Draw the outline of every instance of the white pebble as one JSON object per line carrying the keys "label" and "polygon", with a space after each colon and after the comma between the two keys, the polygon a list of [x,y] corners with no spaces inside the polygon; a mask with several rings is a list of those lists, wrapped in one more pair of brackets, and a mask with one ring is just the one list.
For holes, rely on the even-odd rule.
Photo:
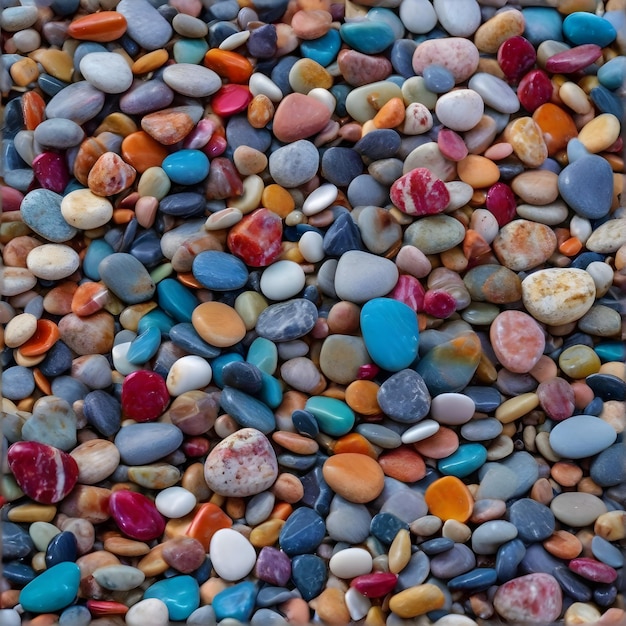
{"label": "white pebble", "polygon": [[283,97],[282,90],[269,78],[260,72],[254,72],[250,77],[248,86],[253,96],[263,94],[267,96],[272,102],[277,103],[281,101]]}
{"label": "white pebble", "polygon": [[451,613],[442,617],[435,622],[434,622],[432,626],[477,626],[477,622],[470,618],[464,615],[456,614]]}
{"label": "white pebble", "polygon": [[312,216],[322,211],[331,205],[336,200],[338,193],[338,189],[333,183],[326,183],[314,190],[305,200],[302,207],[302,212],[307,216]]}
{"label": "white pebble", "polygon": [[463,132],[471,130],[481,119],[484,112],[484,103],[480,95],[475,91],[471,89],[458,89],[442,95],[438,100],[435,109],[436,114],[440,122],[445,126],[456,131]]}
{"label": "white pebble", "polygon": [[481,13],[480,6],[476,0],[455,0],[451,3],[450,0],[433,0],[433,5],[440,23],[449,35],[455,37],[470,37],[477,30],[481,23]]}
{"label": "white pebble", "polygon": [[124,376],[136,371],[142,370],[144,366],[131,363],[126,357],[131,345],[131,342],[124,342],[114,346],[111,351],[113,363],[115,370]]}
{"label": "white pebble", "polygon": [[366,617],[371,607],[371,601],[365,596],[360,593],[354,588],[350,587],[346,592],[344,596],[344,600],[352,621],[356,622]]}
{"label": "white pebble", "polygon": [[325,255],[323,245],[323,237],[318,231],[306,231],[301,237],[298,243],[299,251],[307,262],[312,263],[316,263],[322,260]]}
{"label": "white pebble", "polygon": [[205,230],[209,231],[218,230],[229,228],[239,222],[244,217],[240,210],[234,207],[229,207],[211,214],[207,219],[204,226]]}
{"label": "white pebble", "polygon": [[570,220],[570,234],[574,237],[578,238],[580,242],[584,245],[593,231],[590,221],[586,218],[576,215]]}
{"label": "white pebble", "polygon": [[434,420],[429,419],[425,419],[407,429],[401,436],[402,443],[407,444],[414,443],[425,439],[435,434],[440,429],[440,424]]}
{"label": "white pebble", "polygon": [[480,209],[480,208],[473,211],[470,222],[470,228],[475,231],[483,237],[487,244],[491,244],[499,232],[499,226],[496,218],[493,213],[492,213],[486,209]]}
{"label": "white pebble", "polygon": [[225,580],[230,581],[240,580],[249,574],[252,570],[256,561],[256,552],[249,540],[240,533],[230,528],[224,528],[215,532],[211,539],[209,552],[213,567],[218,575]]}
{"label": "white pebble", "polygon": [[29,313],[22,313],[12,318],[5,327],[4,334],[4,341],[6,346],[10,348],[15,348],[20,346],[35,334],[37,327],[37,318],[33,315]]}
{"label": "white pebble", "polygon": [[419,135],[427,132],[433,127],[433,120],[432,115],[428,108],[423,103],[417,102],[412,102],[405,108],[405,117],[402,129],[402,133],[409,135]]}
{"label": "white pebble", "polygon": [[326,89],[317,87],[310,90],[307,95],[312,97],[316,100],[324,104],[328,108],[331,113],[334,113],[336,105],[336,98]]}
{"label": "white pebble", "polygon": [[94,195],[89,189],[77,189],[70,192],[64,196],[61,202],[61,212],[63,217],[68,224],[82,230],[87,230],[99,228],[109,222],[113,213],[113,206],[106,198]]}
{"label": "white pebble", "polygon": [[435,26],[437,22],[437,15],[430,1],[428,0],[403,0],[400,5],[399,10],[399,17],[406,28],[412,33],[422,34],[431,31]]}
{"label": "white pebble", "polygon": [[21,626],[21,618],[19,613],[14,609],[0,609],[0,624],[3,626]]}
{"label": "white pebble", "polygon": [[371,554],[366,550],[362,548],[346,548],[335,553],[331,558],[328,565],[331,573],[339,578],[350,579],[362,575],[370,573],[372,569],[373,561]]}
{"label": "white pebble", "polygon": [[166,383],[167,388],[170,395],[176,397],[188,391],[197,390],[204,388],[210,383],[212,376],[212,369],[210,364],[202,357],[195,355],[187,355],[177,360],[171,367],[167,376]]}
{"label": "white pebble", "polygon": [[441,424],[454,425],[459,425],[468,422],[472,417],[475,411],[475,405],[473,400],[469,397],[463,394],[450,392],[440,394],[433,399],[431,405],[431,417]]}
{"label": "white pebble", "polygon": [[586,270],[592,278],[596,287],[596,298],[601,298],[606,294],[612,285],[614,278],[614,272],[610,265],[607,263],[599,261],[594,261],[587,266]]}
{"label": "white pebble", "polygon": [[80,265],[80,259],[78,254],[74,249],[69,246],[61,244],[44,244],[31,250],[28,254],[26,260],[27,267],[33,275],[41,279],[48,280],[58,280],[66,278],[75,272]]}
{"label": "white pebble", "polygon": [[192,511],[197,501],[195,495],[185,488],[178,486],[173,486],[160,491],[155,498],[155,505],[157,509],[161,514],[170,519],[177,519],[183,517]]}
{"label": "white pebble", "polygon": [[124,618],[127,626],[167,626],[169,623],[169,612],[167,606],[162,600],[155,598],[142,599],[129,609]]}
{"label": "white pebble", "polygon": [[[450,195],[450,200],[445,210],[448,213],[463,207],[469,203],[474,192],[473,188],[468,184],[462,181],[450,181],[444,183]],[[494,216],[494,220],[497,227],[497,222]],[[482,209],[491,215],[493,215],[484,209]]]}
{"label": "white pebble", "polygon": [[85,55],[81,60],[79,67],[81,73],[87,82],[88,82],[96,88],[105,93],[115,94],[124,92],[131,86],[133,79],[133,75],[130,67],[122,55],[112,52],[93,52]]}
{"label": "white pebble", "polygon": [[269,299],[277,301],[281,301],[291,298],[300,292],[304,286],[306,278],[303,270],[300,265],[292,261],[286,260],[275,262],[275,263],[266,268],[261,277],[260,282],[260,288],[263,295]]}
{"label": "white pebble", "polygon": [[251,31],[247,30],[244,30],[239,32],[234,33],[225,39],[219,46],[220,49],[225,50],[234,50],[238,48],[244,44],[248,39],[250,35]]}

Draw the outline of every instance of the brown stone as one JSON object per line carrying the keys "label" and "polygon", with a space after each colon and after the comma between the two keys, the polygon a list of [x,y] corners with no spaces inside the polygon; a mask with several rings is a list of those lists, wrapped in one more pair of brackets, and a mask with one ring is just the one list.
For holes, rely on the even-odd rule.
{"label": "brown stone", "polygon": [[312,97],[299,93],[291,93],[283,98],[276,110],[273,123],[273,132],[278,140],[287,143],[310,137],[323,129],[330,119],[331,113],[326,105]]}
{"label": "brown stone", "polygon": [[330,488],[348,501],[356,503],[365,503],[375,499],[382,491],[384,484],[384,473],[377,461],[363,454],[353,453],[335,454],[327,459],[323,466],[323,475]]}

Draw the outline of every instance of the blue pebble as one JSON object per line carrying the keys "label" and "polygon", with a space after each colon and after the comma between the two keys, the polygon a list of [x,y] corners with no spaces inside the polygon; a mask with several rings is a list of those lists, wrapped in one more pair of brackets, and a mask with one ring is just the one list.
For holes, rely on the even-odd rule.
{"label": "blue pebble", "polygon": [[425,552],[428,556],[439,554],[447,551],[454,547],[454,540],[445,537],[441,537],[425,541],[419,546],[421,550]]}
{"label": "blue pebble", "polygon": [[597,77],[601,85],[610,90],[616,90],[623,84],[626,82],[626,57],[622,56],[618,56],[604,63],[598,70]]}
{"label": "blue pebble", "polygon": [[91,622],[91,614],[88,608],[84,605],[77,604],[64,609],[59,618],[59,626],[88,626]]}
{"label": "blue pebble", "polygon": [[294,426],[299,433],[310,438],[315,438],[319,433],[319,425],[314,415],[309,411],[298,409],[296,409],[292,414],[291,418]]}
{"label": "blue pebble", "polygon": [[186,620],[193,611],[199,607],[200,600],[198,583],[192,576],[186,575],[181,575],[159,581],[150,586],[144,593],[144,599],[152,598],[156,598],[164,602],[168,608],[169,618],[173,621],[181,621]]}
{"label": "blue pebble", "polygon": [[47,568],[49,568],[60,563],[68,561],[75,562],[78,555],[78,549],[76,537],[72,532],[64,531],[52,538],[46,549],[45,560]]}
{"label": "blue pebble", "polygon": [[191,185],[199,183],[207,177],[209,172],[210,166],[209,160],[205,153],[199,150],[184,149],[172,153],[165,157],[161,166],[172,182],[183,185]]}
{"label": "blue pebble", "polygon": [[300,554],[312,554],[323,540],[326,533],[326,528],[325,523],[321,516],[312,509],[305,507],[301,507],[296,509],[289,515],[279,534],[279,544],[281,549],[289,556],[294,556]]}
{"label": "blue pebble", "polygon": [[494,387],[471,386],[464,389],[462,393],[472,399],[475,404],[476,411],[490,413],[499,407],[503,400],[502,396],[498,390]]}
{"label": "blue pebble", "polygon": [[56,95],[70,84],[60,80],[46,73],[41,73],[37,82],[39,88],[47,95],[51,97]]}
{"label": "blue pebble", "polygon": [[25,611],[40,613],[46,613],[58,611],[70,605],[75,599],[78,592],[80,581],[80,568],[74,563],[64,562],[47,569],[41,573],[20,591],[19,601]]}
{"label": "blue pebble", "polygon": [[527,543],[538,542],[545,540],[553,534],[556,524],[554,515],[549,507],[529,498],[522,498],[513,503],[508,510],[508,520],[518,529],[518,538]]}
{"label": "blue pebble", "polygon": [[341,187],[348,186],[353,179],[362,173],[363,169],[363,162],[360,155],[353,148],[338,146],[334,146],[324,151],[321,160],[321,172],[325,179],[334,184]]}
{"label": "blue pebble", "polygon": [[177,279],[167,278],[157,283],[157,295],[160,308],[177,321],[183,323],[190,323],[193,311],[200,303],[191,290],[181,284]]}
{"label": "blue pebble", "polygon": [[595,154],[582,156],[564,168],[558,177],[558,189],[565,201],[579,216],[591,219],[601,218],[609,213],[612,202],[613,174],[610,164],[603,158]]}
{"label": "blue pebble", "polygon": [[72,367],[73,355],[67,344],[60,340],[51,347],[43,361],[38,366],[43,375],[50,378],[53,378],[66,372]]}
{"label": "blue pebble", "polygon": [[540,543],[533,543],[528,546],[525,554],[520,564],[520,573],[528,574],[533,573],[545,573],[552,574],[555,568],[563,565],[564,562],[554,557],[546,551]]}
{"label": "blue pebble", "polygon": [[593,391],[595,395],[606,401],[612,400],[621,401],[626,401],[626,382],[616,376],[608,374],[597,373],[591,375],[586,378],[586,382]]}
{"label": "blue pebble", "polygon": [[1,532],[1,540],[2,560],[5,561],[27,557],[34,549],[34,544],[28,532],[18,525],[12,522],[7,521],[3,521],[0,526]]}
{"label": "blue pebble", "polygon": [[300,49],[303,57],[314,60],[322,66],[326,67],[336,60],[337,55],[341,46],[341,38],[337,30],[331,29],[323,36],[313,40],[303,40],[300,44]]}
{"label": "blue pebble", "polygon": [[485,590],[496,583],[497,579],[496,569],[490,568],[477,568],[466,573],[460,575],[451,579],[447,583],[447,587],[451,592],[458,591],[463,591],[467,593],[474,593]]}
{"label": "blue pebble", "polygon": [[380,53],[393,44],[395,37],[393,28],[386,23],[379,21],[364,20],[341,24],[340,33],[342,40],[352,48],[365,54],[376,54]]}
{"label": "blue pebble", "polygon": [[208,554],[202,565],[190,574],[195,578],[199,585],[201,585],[209,579],[211,574],[212,568],[212,563]]}
{"label": "blue pebble", "polygon": [[[586,269],[589,265],[591,263],[596,261],[603,262],[605,261],[605,255],[599,253],[591,252],[583,252],[576,257],[568,267],[579,269]],[[626,350],[624,353],[626,357]],[[613,358],[608,360],[614,360]]]}
{"label": "blue pebble", "polygon": [[179,323],[171,327],[169,331],[170,340],[176,345],[191,354],[204,357],[208,359],[212,359],[218,356],[221,351],[219,348],[212,346],[204,341],[197,332],[191,323]]}
{"label": "blue pebble", "polygon": [[[389,188],[375,180],[370,174],[360,174],[349,183],[347,193],[348,199],[352,206],[368,205],[379,206],[383,206],[388,202],[389,196]],[[377,131],[371,131],[370,134]]]}
{"label": "blue pebble", "polygon": [[244,262],[231,254],[215,250],[207,250],[199,253],[194,259],[192,265],[192,274],[202,285],[208,289],[220,291],[230,291],[242,288],[248,280],[248,271]]}
{"label": "blue pebble", "polygon": [[623,567],[625,559],[624,560],[624,555],[620,549],[610,542],[598,535],[594,535],[591,544],[591,550],[594,557],[609,566],[618,569]]}
{"label": "blue pebble", "polygon": [[412,65],[412,60],[417,44],[415,41],[408,39],[397,39],[393,45],[390,54],[390,60],[395,71],[406,79],[416,75]]}
{"label": "blue pebble", "polygon": [[603,362],[622,361],[626,361],[626,343],[622,341],[612,341],[609,340],[601,342],[595,346],[595,351],[601,360]]}
{"label": "blue pebble", "polygon": [[602,85],[592,88],[589,95],[595,106],[599,109],[601,113],[610,113],[621,120],[624,114],[624,106],[622,100],[618,94],[608,89]]}
{"label": "blue pebble", "polygon": [[212,605],[215,612],[216,619],[219,621],[229,618],[241,622],[248,622],[252,614],[255,604],[257,593],[257,589],[253,582],[244,581],[227,588],[220,592],[213,598]]}
{"label": "blue pebble", "polygon": [[372,160],[379,160],[394,157],[400,148],[401,140],[399,133],[392,129],[378,129],[369,132],[355,143],[354,148],[357,153]]}
{"label": "blue pebble", "polygon": [[79,400],[83,400],[90,390],[87,386],[78,380],[70,376],[60,376],[52,381],[51,388],[54,395],[62,398],[67,401],[70,405]]}
{"label": "blue pebble", "polygon": [[498,549],[496,556],[496,560],[495,567],[498,580],[502,583],[512,579],[516,577],[518,567],[526,553],[526,548],[524,544],[520,539],[516,538],[501,545]]}
{"label": "blue pebble", "polygon": [[82,269],[85,275],[94,281],[100,281],[100,274],[98,268],[99,265],[102,260],[115,252],[112,246],[103,239],[93,239],[87,248],[83,262]]}
{"label": "blue pebble", "polygon": [[599,453],[593,460],[590,467],[590,476],[595,483],[602,487],[610,487],[626,483],[626,456],[624,453],[624,444],[621,442],[612,445],[605,450]]}
{"label": "blue pebble", "polygon": [[347,111],[345,107],[345,102],[347,97],[351,90],[351,88],[349,85],[341,84],[335,84],[329,90],[336,100],[335,110],[335,114],[340,117],[344,117],[347,115]]}
{"label": "blue pebble", "polygon": [[222,374],[223,368],[229,363],[235,361],[244,361],[243,356],[235,352],[231,352],[220,355],[211,362],[212,372],[212,383],[223,389],[224,385],[224,382]]}
{"label": "blue pebble", "polygon": [[317,463],[318,457],[315,455],[305,455],[288,453],[278,454],[277,460],[280,466],[288,469],[300,471],[306,471],[312,468]]}
{"label": "blue pebble", "polygon": [[275,377],[265,373],[266,372],[261,372],[261,388],[258,394],[259,399],[266,405],[272,409],[276,409],[282,402],[283,398],[283,387],[280,381]]}
{"label": "blue pebble", "polygon": [[592,598],[592,592],[589,586],[584,583],[576,574],[563,565],[561,565],[553,570],[552,574],[558,582],[561,588],[565,594],[577,602],[589,602]]}
{"label": "blue pebble", "polygon": [[136,364],[143,364],[150,360],[157,352],[161,342],[161,334],[159,329],[155,327],[150,327],[132,341],[125,358],[131,363]]}
{"label": "blue pebble", "polygon": [[617,586],[613,584],[614,585],[598,585],[593,591],[593,598],[596,603],[597,604],[602,607],[610,607],[616,600],[618,592]]}
{"label": "blue pebble", "polygon": [[344,253],[351,250],[363,250],[363,246],[359,230],[350,213],[346,212],[342,212],[335,220],[328,229],[323,238],[323,247],[324,251],[327,256],[339,257]]}
{"label": "blue pebble", "polygon": [[188,217],[195,217],[204,215],[206,207],[206,200],[203,194],[191,192],[180,192],[171,194],[162,199],[159,204],[159,211],[167,215],[183,218]]}
{"label": "blue pebble", "polygon": [[531,42],[536,48],[543,42],[547,40],[563,41],[562,32],[562,25],[563,19],[560,13],[556,9],[543,7],[529,7],[522,10],[525,26],[523,36]]}
{"label": "blue pebble", "polygon": [[397,13],[388,8],[376,6],[367,11],[367,18],[372,21],[379,21],[388,24],[393,30],[395,39],[399,40],[403,38],[405,33],[405,27]]}
{"label": "blue pebble", "polygon": [[426,580],[430,572],[430,565],[431,561],[425,553],[420,551],[416,551],[411,556],[409,562],[399,574],[395,590],[400,591],[420,584]]}
{"label": "blue pebble", "polygon": [[325,561],[314,554],[301,554],[295,556],[292,560],[292,580],[304,600],[308,602],[319,595],[323,590],[328,577],[328,570]]}
{"label": "blue pebble", "polygon": [[442,474],[455,476],[461,478],[468,476],[483,466],[487,458],[487,451],[485,447],[477,443],[463,444],[451,455],[439,461],[437,465],[438,469]]}
{"label": "blue pebble", "polygon": [[274,414],[270,408],[258,399],[235,388],[224,386],[220,396],[220,406],[227,413],[242,427],[246,427],[255,428],[266,435],[272,432],[276,427],[276,420]]}
{"label": "blue pebble", "polygon": [[586,415],[592,415],[598,417],[601,413],[604,407],[604,401],[600,398],[596,397],[583,409],[582,413]]}
{"label": "blue pebble", "polygon": [[568,163],[570,164],[574,162],[582,157],[587,156],[591,154],[580,140],[573,138],[568,142],[567,149]]}
{"label": "blue pebble", "polygon": [[272,24],[266,23],[252,31],[246,43],[249,55],[256,58],[265,59],[274,57],[277,49],[277,34],[276,27]]}
{"label": "blue pebble", "polygon": [[181,430],[172,424],[157,422],[147,422],[128,425],[117,433],[114,442],[120,452],[121,462],[126,465],[132,466],[149,464],[174,452],[181,444],[183,440],[183,434]]}
{"label": "blue pebble", "polygon": [[134,238],[128,252],[140,261],[146,267],[151,269],[163,261],[163,256],[160,245],[160,237],[151,229],[141,233]]}
{"label": "blue pebble", "polygon": [[603,47],[610,45],[615,39],[617,35],[616,30],[610,22],[595,14],[581,11],[569,14],[564,20],[562,26],[563,33],[574,45],[593,44]]}
{"label": "blue pebble", "polygon": [[269,586],[260,589],[256,598],[256,606],[266,608],[286,601],[293,597],[293,592],[285,587]]}
{"label": "blue pebble", "polygon": [[262,372],[256,366],[244,361],[232,361],[224,366],[222,370],[222,377],[225,387],[232,387],[246,393],[255,395],[260,392],[262,385]]}
{"label": "blue pebble", "polygon": [[385,544],[390,545],[397,534],[399,530],[408,529],[409,528],[408,524],[398,517],[389,512],[382,512],[373,516],[370,525],[370,533],[379,540]]}
{"label": "blue pebble", "polygon": [[141,334],[151,327],[156,327],[164,335],[169,335],[170,329],[175,325],[176,321],[161,309],[157,308],[142,316],[138,324],[137,333]]}
{"label": "blue pebble", "polygon": [[22,107],[22,97],[16,97],[7,101],[4,112],[4,120],[3,137],[5,140],[10,139],[14,139],[18,132],[24,128],[24,117]]}
{"label": "blue pebble", "polygon": [[29,368],[21,366],[14,366],[6,369],[2,372],[1,381],[1,386],[4,396],[8,399],[14,401],[18,401],[28,397],[34,392],[35,386],[35,382],[33,373]]}
{"label": "blue pebble", "polygon": [[106,437],[110,437],[116,434],[119,430],[121,426],[121,405],[117,398],[110,394],[102,390],[95,390],[88,393],[83,400],[83,412],[88,423]]}
{"label": "blue pebble", "polygon": [[17,561],[13,561],[2,564],[3,572],[3,577],[5,578],[11,583],[20,587],[24,586],[34,580],[36,576],[34,569],[30,566],[24,563]]}
{"label": "blue pebble", "polygon": [[211,48],[217,48],[230,36],[241,31],[236,25],[228,21],[218,21],[213,23],[209,26],[208,41]]}
{"label": "blue pebble", "polygon": [[439,94],[448,92],[455,86],[455,79],[453,74],[448,69],[443,66],[434,63],[425,67],[422,75],[423,75],[425,87],[432,92]]}
{"label": "blue pebble", "polygon": [[270,78],[281,90],[284,95],[294,92],[289,82],[288,76],[290,71],[294,64],[298,61],[300,57],[288,55],[280,59],[271,70]]}

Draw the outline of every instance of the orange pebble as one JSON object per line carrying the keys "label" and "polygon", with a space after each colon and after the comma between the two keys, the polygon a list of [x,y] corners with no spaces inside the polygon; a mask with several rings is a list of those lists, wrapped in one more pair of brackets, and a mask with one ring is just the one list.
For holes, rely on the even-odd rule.
{"label": "orange pebble", "polygon": [[36,62],[29,58],[23,58],[11,65],[10,71],[10,75],[13,80],[14,84],[20,87],[25,87],[38,79],[39,75],[39,70]]}
{"label": "orange pebble", "polygon": [[441,459],[449,456],[458,449],[459,443],[458,436],[454,430],[446,427],[440,427],[438,431],[432,436],[413,444],[415,450],[425,457],[436,459]]}
{"label": "orange pebble", "polygon": [[247,108],[247,119],[251,126],[258,129],[265,127],[274,117],[275,107],[269,97],[264,94],[257,94],[250,102]]}
{"label": "orange pebble", "polygon": [[40,391],[46,395],[53,395],[50,383],[47,379],[41,372],[38,368],[34,368],[33,372],[35,383]]}
{"label": "orange pebble", "polygon": [[53,321],[45,319],[39,319],[37,322],[37,327],[33,336],[20,346],[20,353],[26,357],[38,356],[46,353],[60,337],[60,333],[58,327]]}
{"label": "orange pebble", "polygon": [[543,542],[543,546],[549,553],[558,558],[570,560],[577,557],[581,552],[583,547],[581,541],[573,534],[563,530],[557,530],[547,539]]}
{"label": "orange pebble", "polygon": [[560,244],[558,248],[559,252],[564,255],[570,257],[577,255],[581,251],[583,246],[581,241],[576,237],[570,237]]}
{"label": "orange pebble", "polygon": [[202,289],[204,286],[194,277],[192,273],[178,273],[177,276],[178,281],[185,286],[192,288],[198,289]]}
{"label": "orange pebble", "polygon": [[131,70],[134,75],[139,75],[154,71],[164,65],[168,61],[169,57],[167,50],[163,49],[158,49],[147,53],[138,58],[131,66]]}
{"label": "orange pebble", "polygon": [[351,453],[362,454],[368,456],[373,459],[376,459],[378,455],[370,442],[364,437],[358,433],[350,433],[337,439],[332,448],[333,454]]}
{"label": "orange pebble", "polygon": [[594,399],[595,395],[593,391],[583,380],[579,381],[573,381],[570,385],[574,393],[574,401],[576,408],[582,410]]}
{"label": "orange pebble", "polygon": [[84,317],[99,311],[106,306],[109,298],[109,291],[102,283],[96,282],[86,282],[79,285],[72,298],[72,312],[76,315]]}
{"label": "orange pebble", "polygon": [[71,312],[71,304],[74,293],[78,287],[75,282],[67,281],[51,289],[44,297],[44,310],[51,315],[65,315]]}
{"label": "orange pebble", "polygon": [[426,490],[424,494],[425,501],[429,508],[430,514],[435,515],[445,521],[452,519],[463,523],[469,519],[472,513],[474,504],[474,500],[467,486],[458,478],[454,476],[445,476],[434,481]]}
{"label": "orange pebble", "polygon": [[382,412],[377,400],[377,395],[380,388],[378,384],[372,381],[364,380],[356,380],[349,384],[345,393],[345,400],[352,410],[363,415],[377,415]]}
{"label": "orange pebble", "polygon": [[197,539],[203,546],[206,551],[208,551],[211,539],[215,532],[220,529],[232,527],[233,521],[216,505],[210,502],[201,505],[198,509],[186,533],[187,536]]}
{"label": "orange pebble", "polygon": [[24,626],[53,626],[58,623],[58,615],[53,614],[49,613],[45,613],[37,616],[24,623]]}
{"label": "orange pebble", "polygon": [[559,461],[553,465],[550,472],[553,479],[557,481],[561,485],[565,487],[575,487],[583,477],[583,470],[578,466],[569,462]]}
{"label": "orange pebble", "polygon": [[291,194],[284,188],[277,184],[273,183],[265,187],[262,193],[261,200],[261,205],[283,218],[284,218],[295,209],[295,202]]}
{"label": "orange pebble", "polygon": [[422,457],[412,447],[404,445],[382,453],[378,459],[379,464],[383,470],[385,475],[403,482],[410,483],[420,480],[426,475],[426,466]]}
{"label": "orange pebble", "polygon": [[555,104],[548,102],[537,108],[533,114],[532,118],[542,131],[544,140],[548,150],[548,155],[552,156],[561,150],[565,149],[570,139],[577,137],[578,133],[573,118],[563,109]]}
{"label": "orange pebble", "polygon": [[44,112],[46,106],[45,102],[39,93],[33,90],[25,92],[21,98],[22,104],[22,112],[24,119],[26,130],[33,130],[44,120],[45,116]]}
{"label": "orange pebble", "polygon": [[104,600],[99,600],[89,599],[86,603],[87,607],[94,617],[110,615],[123,615],[127,613],[129,609],[129,607],[120,602]]}
{"label": "orange pebble", "polygon": [[110,42],[120,38],[125,34],[127,27],[127,22],[125,16],[116,11],[101,11],[77,18],[70,23],[67,30],[68,37],[80,40],[86,40],[98,42]]}
{"label": "orange pebble", "polygon": [[286,520],[290,516],[293,511],[292,505],[286,502],[280,502],[276,503],[272,510],[270,514],[269,519],[279,519]]}
{"label": "orange pebble", "polygon": [[135,216],[135,212],[131,209],[120,209],[122,208],[113,210],[112,222],[119,225],[128,224]]}
{"label": "orange pebble", "polygon": [[272,439],[275,443],[296,454],[301,454],[305,455],[314,454],[319,450],[319,444],[314,440],[297,433],[282,430],[272,433]]}
{"label": "orange pebble", "polygon": [[376,114],[373,119],[374,126],[378,129],[391,129],[401,124],[405,118],[405,107],[402,98],[394,97],[387,101]]}
{"label": "orange pebble", "polygon": [[494,162],[480,155],[471,154],[466,157],[457,163],[457,172],[460,179],[474,188],[477,189],[489,187],[497,182],[500,177],[500,170]]}
{"label": "orange pebble", "polygon": [[125,137],[121,144],[122,156],[125,161],[140,173],[145,172],[148,168],[161,165],[168,153],[165,147],[163,146],[144,131],[138,131]]}
{"label": "orange pebble", "polygon": [[9,589],[4,591],[0,593],[0,608],[12,608],[18,604],[19,600],[20,590]]}
{"label": "orange pebble", "polygon": [[221,76],[228,79],[232,83],[242,84],[247,83],[254,69],[249,60],[244,56],[238,53],[232,51],[215,48],[211,48],[205,55],[204,60],[204,64],[207,68],[211,69]]}
{"label": "orange pebble", "polygon": [[480,233],[472,229],[465,230],[466,231],[463,243],[463,254],[466,259],[478,259],[483,255],[491,253],[491,248]]}

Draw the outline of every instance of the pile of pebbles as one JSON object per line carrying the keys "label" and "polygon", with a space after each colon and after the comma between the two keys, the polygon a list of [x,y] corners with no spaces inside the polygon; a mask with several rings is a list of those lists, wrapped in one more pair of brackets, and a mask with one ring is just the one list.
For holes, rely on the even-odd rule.
{"label": "pile of pebbles", "polygon": [[369,626],[472,626],[488,623],[624,624],[626,361],[626,225],[622,128],[626,49],[626,3],[622,0],[361,0],[1,0],[3,120],[0,295],[3,447],[0,613],[2,626],[119,626],[357,623]]}

